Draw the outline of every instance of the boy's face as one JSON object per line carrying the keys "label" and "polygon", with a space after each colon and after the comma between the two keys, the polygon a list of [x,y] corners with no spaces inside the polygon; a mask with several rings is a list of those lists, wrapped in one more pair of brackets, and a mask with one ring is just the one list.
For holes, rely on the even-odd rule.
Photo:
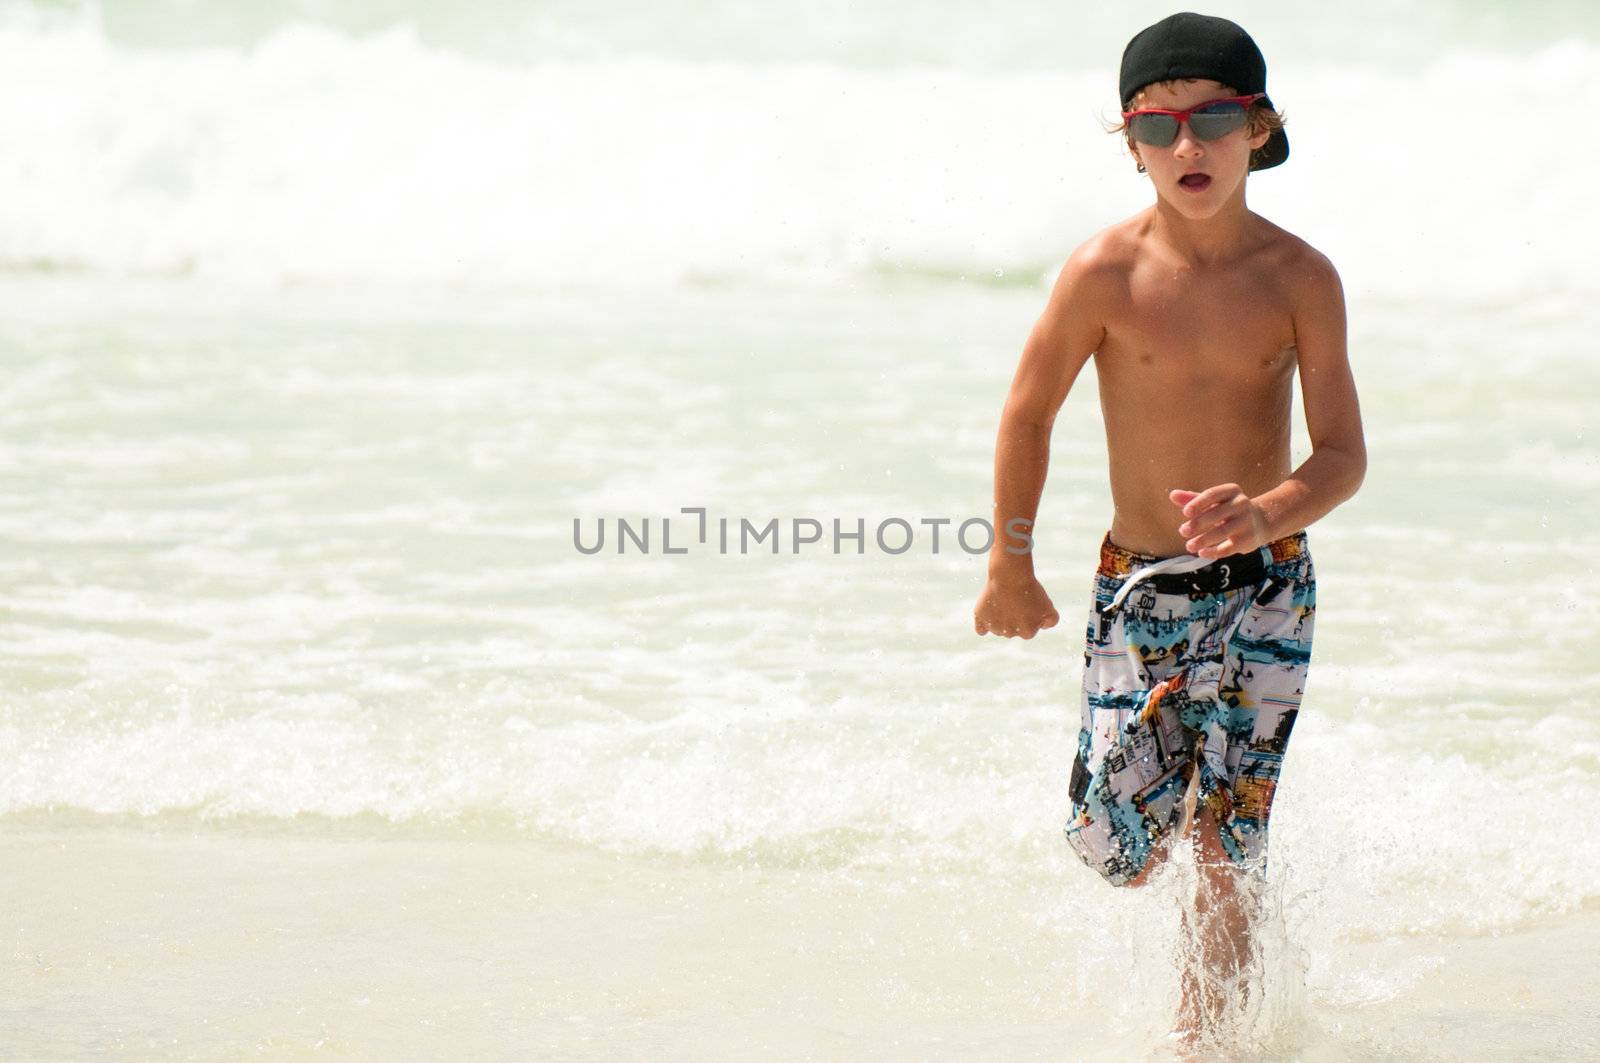
{"label": "boy's face", "polygon": [[[1144,165],[1160,197],[1190,218],[1201,219],[1214,215],[1233,196],[1246,177],[1251,152],[1265,144],[1271,134],[1265,129],[1251,137],[1248,124],[1218,139],[1205,141],[1196,138],[1186,120],[1180,126],[1176,139],[1165,148],[1134,142],[1134,155]],[[1240,95],[1233,87],[1209,80],[1198,80],[1188,83],[1148,86],[1134,105],[1134,109],[1152,108],[1182,111],[1215,99]],[[1211,178],[1201,189],[1185,187],[1179,180],[1190,173],[1204,173]]]}

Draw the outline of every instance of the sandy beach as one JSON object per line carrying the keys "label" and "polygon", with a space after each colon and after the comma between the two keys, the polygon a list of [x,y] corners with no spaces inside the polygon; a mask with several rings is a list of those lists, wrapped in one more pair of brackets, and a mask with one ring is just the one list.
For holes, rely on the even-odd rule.
{"label": "sandy beach", "polygon": [[[6,1002],[0,1013],[0,1055],[14,1060],[294,1058],[407,1059],[1113,1059],[1121,1053],[1095,1048],[1119,1040],[1103,1018],[1065,1010],[1072,951],[1029,916],[1050,898],[1017,890],[1014,908],[995,903],[995,884],[855,871],[770,870],[637,855],[615,856],[525,841],[458,841],[348,826],[312,838],[280,829],[160,829],[121,823],[43,830],[11,825],[0,838]],[[1592,1056],[1600,1026],[1587,1007],[1600,989],[1591,955],[1600,935],[1600,912],[1587,911],[1514,934],[1411,942],[1410,955],[1429,957],[1426,976],[1374,999],[1317,1006],[1316,1027],[1299,1030],[1298,1059],[1580,1059]],[[1373,963],[1383,945],[1345,942],[1329,962]]]}

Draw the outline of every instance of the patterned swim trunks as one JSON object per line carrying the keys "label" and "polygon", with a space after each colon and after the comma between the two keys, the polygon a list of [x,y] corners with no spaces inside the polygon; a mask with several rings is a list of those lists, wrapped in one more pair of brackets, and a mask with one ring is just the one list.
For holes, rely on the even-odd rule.
{"label": "patterned swim trunks", "polygon": [[1265,872],[1268,819],[1284,754],[1302,696],[1310,658],[1315,608],[1315,573],[1304,530],[1250,552],[1212,560],[1188,554],[1165,558],[1129,551],[1103,538],[1087,632],[1078,747],[1069,785],[1072,813],[1065,827],[1066,839],[1086,864],[1117,886],[1139,878],[1158,842],[1179,830],[1192,780],[1192,802],[1209,810],[1219,825],[1222,848],[1237,865]]}

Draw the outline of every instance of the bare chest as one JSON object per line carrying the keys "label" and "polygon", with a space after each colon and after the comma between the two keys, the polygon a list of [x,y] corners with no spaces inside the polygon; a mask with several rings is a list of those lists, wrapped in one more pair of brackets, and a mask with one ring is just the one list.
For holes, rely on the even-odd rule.
{"label": "bare chest", "polygon": [[1204,277],[1171,269],[1144,271],[1131,278],[1123,302],[1108,325],[1099,370],[1133,386],[1147,385],[1203,391],[1269,386],[1292,374],[1297,359],[1292,316],[1286,298],[1267,280],[1253,272]]}

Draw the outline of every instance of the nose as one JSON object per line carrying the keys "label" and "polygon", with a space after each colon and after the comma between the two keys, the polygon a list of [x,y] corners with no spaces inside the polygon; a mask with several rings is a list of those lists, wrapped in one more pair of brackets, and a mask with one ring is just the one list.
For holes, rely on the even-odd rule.
{"label": "nose", "polygon": [[1176,138],[1172,147],[1175,155],[1192,155],[1199,151],[1203,151],[1201,140],[1193,134],[1188,120],[1182,120]]}

